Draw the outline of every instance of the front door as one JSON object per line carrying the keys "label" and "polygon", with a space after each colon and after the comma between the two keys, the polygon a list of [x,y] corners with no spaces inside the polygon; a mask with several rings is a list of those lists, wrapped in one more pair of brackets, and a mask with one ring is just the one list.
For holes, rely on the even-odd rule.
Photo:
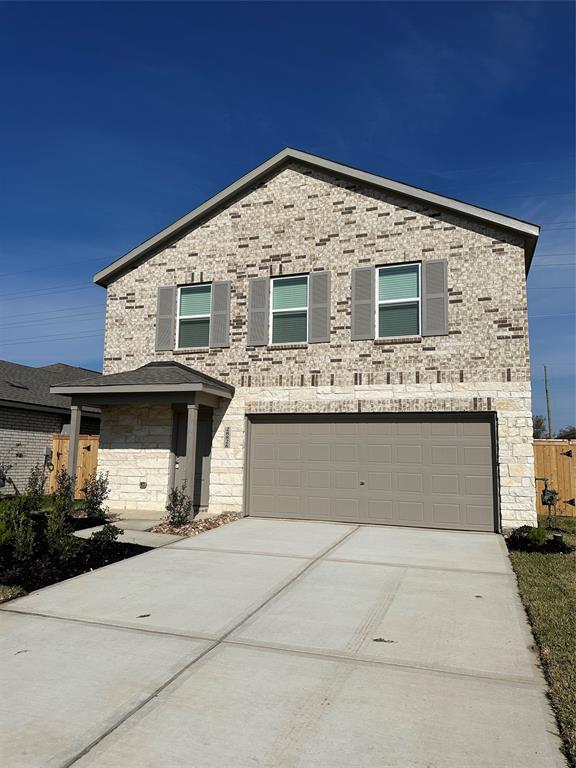
{"label": "front door", "polygon": [[[193,493],[193,502],[195,508],[208,506],[209,494],[210,462],[212,438],[212,409],[201,406],[198,413],[198,427],[196,445],[195,470],[195,479]],[[176,411],[174,417],[174,477],[173,482],[174,486],[180,486],[186,479],[187,411]],[[189,494],[190,489],[186,489]]]}

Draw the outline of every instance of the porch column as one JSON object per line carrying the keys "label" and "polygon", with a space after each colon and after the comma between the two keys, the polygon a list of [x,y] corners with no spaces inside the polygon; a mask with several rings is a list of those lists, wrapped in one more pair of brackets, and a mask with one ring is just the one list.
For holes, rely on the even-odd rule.
{"label": "porch column", "polygon": [[70,476],[75,476],[77,472],[79,440],[81,420],[81,406],[75,405],[71,405],[71,412],[69,444],[68,466],[67,471]]}
{"label": "porch column", "polygon": [[195,469],[198,418],[198,404],[187,404],[187,425],[186,448],[186,492],[193,501],[194,495]]}

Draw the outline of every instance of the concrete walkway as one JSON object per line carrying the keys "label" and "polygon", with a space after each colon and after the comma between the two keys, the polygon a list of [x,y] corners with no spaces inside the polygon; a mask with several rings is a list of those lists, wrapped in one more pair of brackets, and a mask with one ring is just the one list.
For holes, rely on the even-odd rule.
{"label": "concrete walkway", "polygon": [[[151,532],[149,529],[153,527],[158,521],[130,520],[119,520],[112,523],[123,531],[117,538],[117,542],[139,545],[144,547],[155,548],[164,546],[181,540],[186,537],[178,535],[158,533]],[[81,529],[73,533],[76,537],[87,539],[94,533],[101,531],[104,525],[100,525],[89,528]]]}
{"label": "concrete walkway", "polygon": [[558,768],[564,765],[553,719],[530,645],[532,641],[501,537],[490,535],[291,521],[245,519],[45,589],[4,605],[0,612],[0,707],[4,742],[0,748],[0,763],[15,768],[118,768],[255,768]]}

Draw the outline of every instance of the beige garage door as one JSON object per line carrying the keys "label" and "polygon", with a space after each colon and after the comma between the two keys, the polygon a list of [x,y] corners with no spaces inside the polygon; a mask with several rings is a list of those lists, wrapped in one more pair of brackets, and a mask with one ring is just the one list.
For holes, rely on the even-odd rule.
{"label": "beige garage door", "polygon": [[482,531],[495,530],[492,430],[490,420],[480,418],[430,417],[306,417],[290,416],[285,418],[253,418],[250,425],[248,484],[247,491],[248,513],[254,516],[325,520]]}

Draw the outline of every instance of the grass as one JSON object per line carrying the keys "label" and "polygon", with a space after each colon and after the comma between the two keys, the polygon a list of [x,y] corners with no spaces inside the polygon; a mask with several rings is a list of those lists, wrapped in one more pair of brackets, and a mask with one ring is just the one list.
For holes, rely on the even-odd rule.
{"label": "grass", "polygon": [[19,597],[25,594],[25,590],[21,588],[16,586],[12,586],[4,585],[0,584],[0,603]]}
{"label": "grass", "polygon": [[[565,754],[571,767],[576,768],[576,552],[569,554],[548,554],[512,551],[510,558],[517,577],[520,594],[528,615],[540,653],[542,668],[550,688],[550,698],[557,720]],[[553,528],[562,532],[567,543],[576,546],[576,518],[553,518]],[[546,519],[541,519],[539,523],[543,527]]]}

